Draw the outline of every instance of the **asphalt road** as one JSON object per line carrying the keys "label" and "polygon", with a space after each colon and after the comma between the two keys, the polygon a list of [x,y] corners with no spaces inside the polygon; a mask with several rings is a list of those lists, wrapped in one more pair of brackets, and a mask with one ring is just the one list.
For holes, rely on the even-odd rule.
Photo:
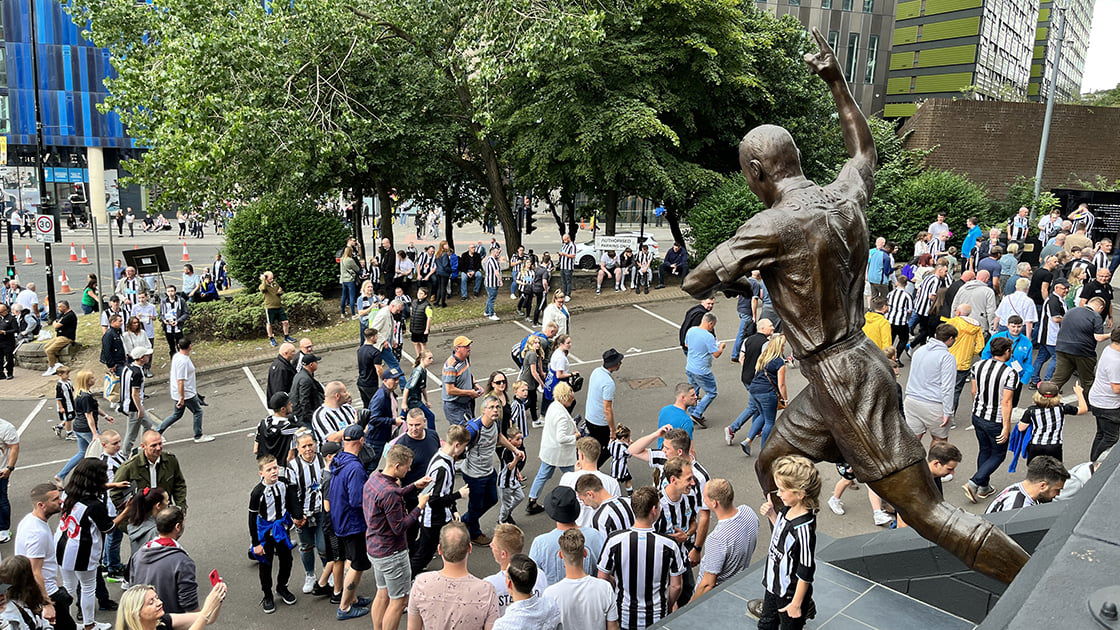
{"label": "asphalt road", "polygon": [[[177,454],[187,479],[190,509],[183,544],[196,561],[201,579],[215,567],[230,584],[230,594],[217,627],[268,630],[278,627],[322,628],[334,625],[334,607],[303,595],[294,607],[280,605],[276,615],[266,618],[258,607],[260,596],[255,567],[244,555],[248,546],[245,517],[248,495],[257,478],[251,451],[251,433],[265,412],[259,391],[267,366],[259,366],[250,370],[233,370],[200,378],[199,390],[207,396],[205,430],[219,439],[203,446],[192,444],[189,415],[167,432],[168,451]],[[616,417],[638,436],[654,430],[659,408],[672,402],[672,386],[684,379],[682,355],[677,344],[677,325],[692,302],[684,299],[645,306],[628,306],[576,316],[574,327],[573,361],[588,376],[604,350],[612,346],[628,356],[617,374]],[[753,459],[724,444],[721,426],[729,424],[745,405],[745,392],[739,381],[739,366],[729,363],[727,354],[715,362],[720,395],[707,413],[712,428],[695,433],[699,459],[714,476],[729,478],[736,490],[736,501],[757,509],[763,499],[753,472]],[[3,416],[22,430],[22,455],[10,489],[14,524],[30,509],[26,492],[35,483],[49,479],[72,453],[75,443],[56,440],[49,428],[55,417],[52,400],[0,402]],[[482,379],[495,369],[513,370],[507,349],[527,332],[519,322],[505,321],[464,332],[475,340],[472,360],[476,377]],[[825,508],[819,516],[821,531],[836,538],[875,530],[863,487],[845,494],[848,513],[839,517]],[[965,391],[959,425],[949,437],[966,455],[956,481],[946,484],[948,500],[980,513],[984,506],[967,504],[958,486],[975,470],[976,443],[966,419],[971,397]],[[1066,428],[1066,465],[1085,462],[1095,426],[1091,416],[1072,418]],[[338,379],[352,386],[356,375],[354,351],[342,351],[326,354],[319,373],[321,382]],[[721,300],[716,306],[718,338],[731,341],[738,323],[733,301]],[[546,515],[526,516],[522,505],[514,514],[529,540],[552,527]],[[480,577],[493,573],[497,568],[487,548],[475,548],[470,559],[473,572]],[[165,414],[171,409],[166,385],[151,390],[150,406]],[[453,333],[434,336],[431,346],[439,362],[447,357]],[[538,437],[530,434],[526,477],[531,480],[536,469]],[[1022,479],[1022,474],[1008,475],[1005,466],[992,480],[998,489]],[[838,478],[834,466],[823,464],[824,494],[829,493]],[[632,460],[636,486],[649,483],[649,469]],[[789,372],[791,395],[803,388],[806,382],[795,368]],[[289,585],[298,597],[303,578],[298,559]],[[498,512],[496,506],[483,518],[484,529],[492,528]],[[373,595],[372,575],[367,577],[359,592]],[[0,547],[0,555],[12,554],[11,543]],[[764,553],[765,542],[759,544],[756,559]],[[1022,407],[1029,405],[1029,396],[1023,395]],[[440,428],[447,426],[438,412]],[[368,619],[351,624],[364,627]]]}

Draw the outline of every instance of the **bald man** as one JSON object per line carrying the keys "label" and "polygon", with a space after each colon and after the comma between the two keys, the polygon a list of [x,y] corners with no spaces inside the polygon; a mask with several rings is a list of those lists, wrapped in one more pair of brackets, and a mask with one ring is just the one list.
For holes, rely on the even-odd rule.
{"label": "bald man", "polygon": [[176,456],[164,451],[164,438],[158,431],[148,430],[143,434],[139,452],[119,467],[114,478],[115,482],[127,482],[129,487],[113,489],[111,493],[114,503],[120,504],[126,497],[127,492],[140,492],[144,489],[155,486],[166,491],[173,504],[186,509],[187,485]]}
{"label": "bald man", "polygon": [[274,394],[281,392],[289,392],[296,372],[296,368],[292,361],[296,355],[296,347],[290,343],[283,343],[279,348],[278,354],[270,365],[267,382],[266,400],[270,401]]}
{"label": "bald man", "polygon": [[970,316],[977,321],[983,330],[989,330],[998,304],[995,292],[988,284],[990,277],[989,271],[983,270],[976,274],[975,278],[966,282],[958,291],[951,302],[951,307],[954,313],[961,304],[968,304],[970,308]]}

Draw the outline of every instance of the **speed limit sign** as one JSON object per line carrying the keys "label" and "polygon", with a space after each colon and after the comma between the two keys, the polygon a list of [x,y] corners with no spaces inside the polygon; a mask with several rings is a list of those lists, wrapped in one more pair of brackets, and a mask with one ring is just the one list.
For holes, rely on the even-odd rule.
{"label": "speed limit sign", "polygon": [[35,216],[36,239],[40,242],[57,242],[55,239],[55,220],[53,216],[48,214],[40,214]]}

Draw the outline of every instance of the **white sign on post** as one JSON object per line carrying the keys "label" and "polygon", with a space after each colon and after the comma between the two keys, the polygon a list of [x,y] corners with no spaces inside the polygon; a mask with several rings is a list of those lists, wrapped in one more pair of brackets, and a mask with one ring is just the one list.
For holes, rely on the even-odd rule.
{"label": "white sign on post", "polygon": [[635,251],[638,249],[638,238],[634,236],[595,236],[595,246],[596,250],[601,252],[609,250],[612,250],[619,254],[628,247]]}
{"label": "white sign on post", "polygon": [[57,242],[55,239],[55,225],[54,216],[47,214],[40,214],[35,216],[35,221],[36,239],[40,242]]}

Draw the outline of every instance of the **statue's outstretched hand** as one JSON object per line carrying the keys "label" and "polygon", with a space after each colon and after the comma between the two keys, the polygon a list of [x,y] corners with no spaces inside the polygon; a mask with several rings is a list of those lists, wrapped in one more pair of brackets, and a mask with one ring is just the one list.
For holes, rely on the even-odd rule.
{"label": "statue's outstretched hand", "polygon": [[811,72],[817,74],[827,82],[842,81],[843,77],[842,70],[833,50],[824,37],[817,28],[812,28],[812,34],[820,49],[817,54],[805,54],[804,59]]}

